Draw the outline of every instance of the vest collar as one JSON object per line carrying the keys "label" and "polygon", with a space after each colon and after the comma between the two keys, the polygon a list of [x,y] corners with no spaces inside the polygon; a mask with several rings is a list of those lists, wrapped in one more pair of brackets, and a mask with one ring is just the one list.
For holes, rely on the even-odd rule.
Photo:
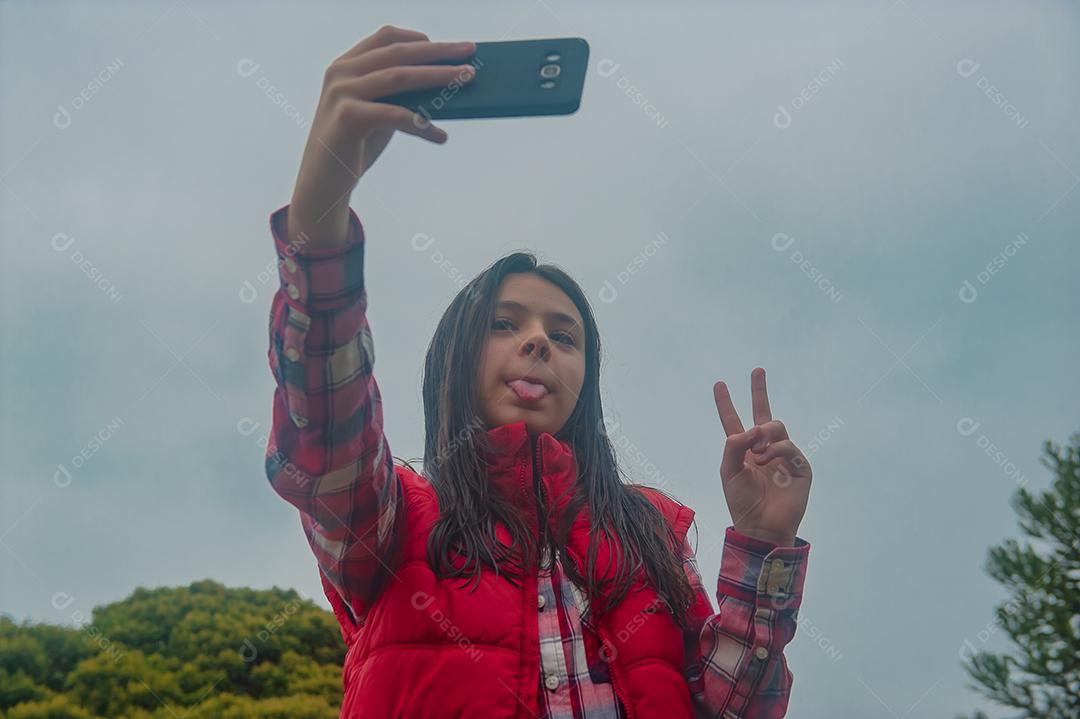
{"label": "vest collar", "polygon": [[533,484],[534,456],[536,460],[535,469],[548,498],[552,519],[558,517],[569,501],[577,481],[577,467],[572,446],[549,433],[530,431],[524,419],[516,422],[497,426],[486,431],[477,451],[492,487],[509,500],[527,510],[535,511],[536,489]]}

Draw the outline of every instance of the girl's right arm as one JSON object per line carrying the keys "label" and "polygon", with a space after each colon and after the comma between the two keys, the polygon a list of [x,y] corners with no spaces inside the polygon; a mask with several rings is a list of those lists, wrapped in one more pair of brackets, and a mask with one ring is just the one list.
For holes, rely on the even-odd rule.
{"label": "girl's right arm", "polygon": [[464,80],[460,67],[422,63],[471,55],[476,50],[473,43],[432,43],[425,34],[386,25],[334,61],[325,73],[324,84],[290,205],[277,209],[270,217],[281,282],[270,309],[268,360],[276,383],[271,437],[266,454],[266,474],[274,491],[299,509],[303,528],[321,571],[356,617],[363,615],[394,570],[396,544],[404,514],[402,490],[383,429],[381,396],[373,374],[374,350],[366,315],[367,299],[363,275],[365,235],[359,219],[349,207],[348,197],[397,129],[436,142],[444,142],[447,134],[405,108],[372,101],[376,97]]}
{"label": "girl's right arm", "polygon": [[402,491],[383,429],[382,400],[373,372],[374,350],[366,313],[367,298],[362,275],[364,234],[355,212],[349,212],[350,235],[342,247],[296,252],[285,240],[289,205],[271,214],[271,228],[280,262],[281,287],[274,293],[270,313],[268,362],[276,382],[271,437],[267,447],[265,472],[275,492],[300,510],[303,529],[322,572],[357,618],[365,612],[386,580],[393,576],[396,540],[403,516]]}

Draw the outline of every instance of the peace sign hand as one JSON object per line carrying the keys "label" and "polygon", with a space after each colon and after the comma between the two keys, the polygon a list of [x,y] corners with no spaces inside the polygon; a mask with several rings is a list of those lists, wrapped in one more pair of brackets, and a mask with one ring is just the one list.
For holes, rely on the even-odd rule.
{"label": "peace sign hand", "polygon": [[720,472],[725,496],[736,532],[785,546],[793,546],[797,531],[806,509],[812,475],[808,460],[789,438],[784,423],[772,419],[766,388],[764,369],[759,367],[751,372],[751,390],[755,425],[745,432],[733,404],[726,384],[719,380],[713,387],[715,402],[727,437]]}

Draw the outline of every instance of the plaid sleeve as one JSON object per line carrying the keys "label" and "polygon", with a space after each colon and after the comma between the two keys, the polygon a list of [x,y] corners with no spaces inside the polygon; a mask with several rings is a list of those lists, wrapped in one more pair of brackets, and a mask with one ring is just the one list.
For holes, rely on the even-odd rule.
{"label": "plaid sleeve", "polygon": [[300,511],[302,527],[321,571],[356,617],[363,615],[392,570],[400,524],[403,519],[402,490],[384,432],[380,391],[372,372],[375,354],[366,314],[367,301],[363,278],[364,231],[358,217],[350,207],[348,242],[341,247],[304,249],[302,241],[291,243],[286,236],[288,204],[270,214],[270,224],[278,259],[279,283],[270,308],[268,360],[275,382],[271,436],[267,446],[265,472],[274,491]]}
{"label": "plaid sleeve", "polygon": [[729,526],[726,532],[717,589],[718,611],[710,616],[711,606],[688,542],[684,544],[684,567],[699,596],[687,634],[687,663],[686,676],[693,700],[696,716],[727,719],[778,719],[786,714],[793,678],[782,651],[794,636],[798,609],[801,601],[809,543],[798,537],[793,547],[783,547],[740,534]]}

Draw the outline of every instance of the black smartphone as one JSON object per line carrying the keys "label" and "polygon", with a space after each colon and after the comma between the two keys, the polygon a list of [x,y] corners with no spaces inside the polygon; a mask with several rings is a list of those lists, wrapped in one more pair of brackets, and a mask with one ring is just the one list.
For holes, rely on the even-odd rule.
{"label": "black smartphone", "polygon": [[375,100],[405,107],[430,120],[558,115],[572,114],[579,108],[588,64],[589,46],[585,39],[578,37],[485,42],[476,42],[476,52],[465,59],[434,62],[430,64],[472,65],[477,73],[473,79],[465,82],[453,81],[444,86],[404,92],[381,97]]}

